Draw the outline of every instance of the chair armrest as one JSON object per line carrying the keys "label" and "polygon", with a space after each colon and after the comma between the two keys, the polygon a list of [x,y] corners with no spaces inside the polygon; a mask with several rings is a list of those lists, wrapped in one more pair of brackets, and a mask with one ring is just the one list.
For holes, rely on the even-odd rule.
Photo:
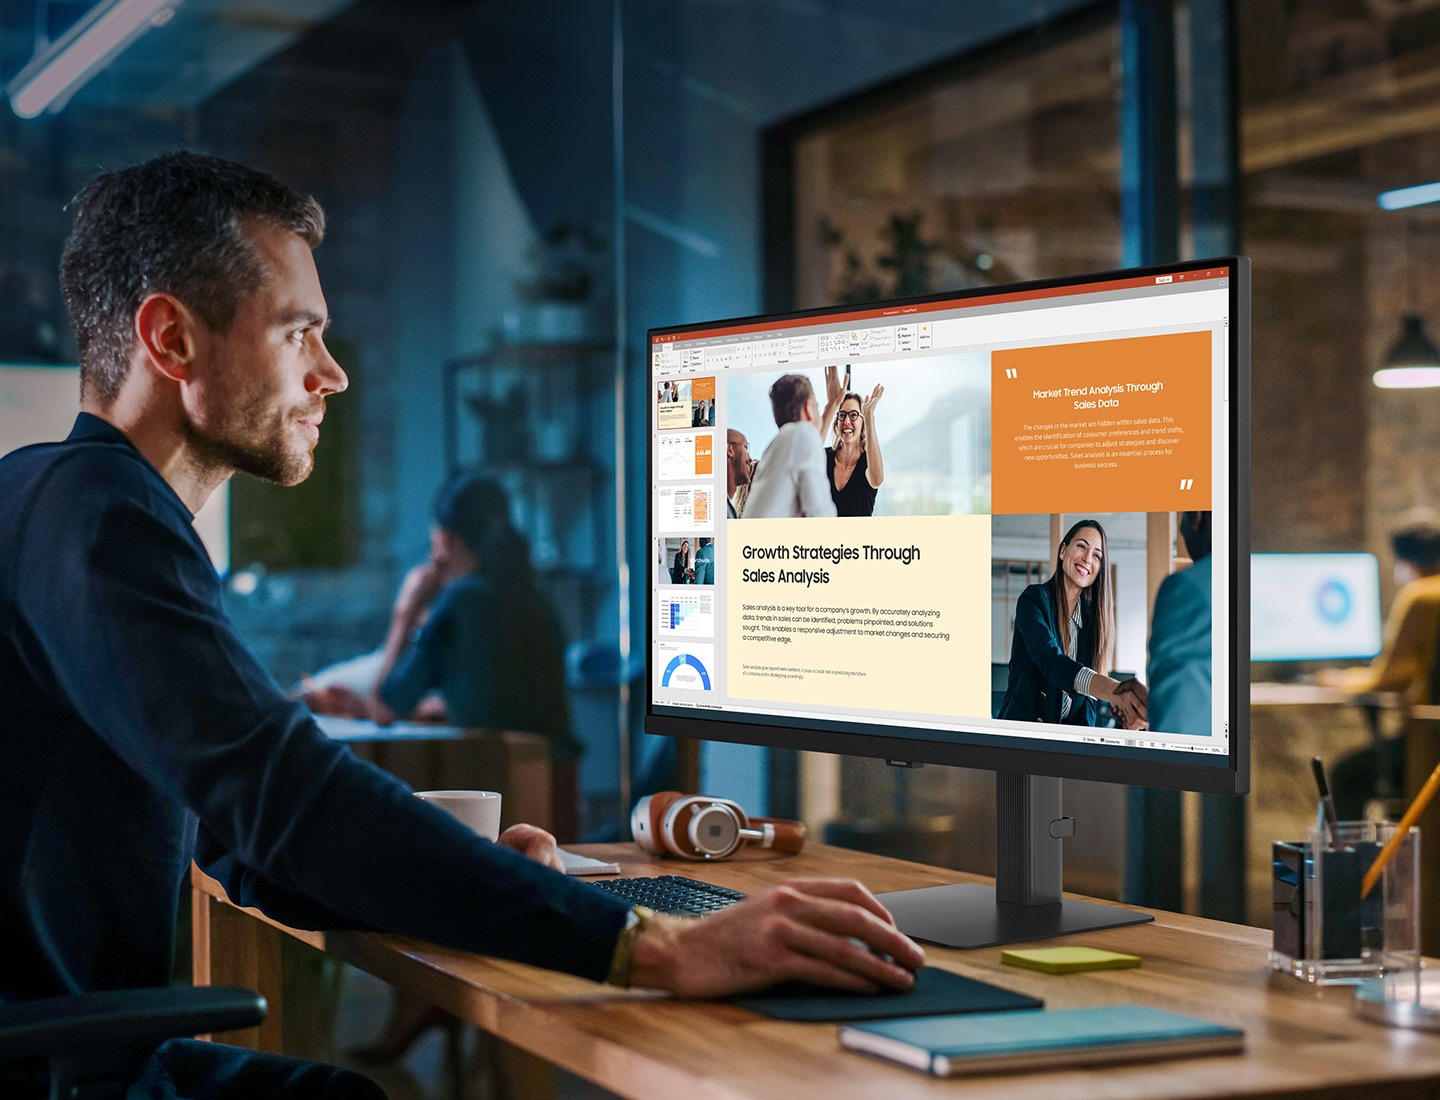
{"label": "chair armrest", "polygon": [[0,1062],[81,1053],[99,1048],[155,1046],[168,1038],[257,1026],[265,1018],[267,1007],[264,997],[243,988],[224,986],[176,986],[80,994],[0,1005]]}

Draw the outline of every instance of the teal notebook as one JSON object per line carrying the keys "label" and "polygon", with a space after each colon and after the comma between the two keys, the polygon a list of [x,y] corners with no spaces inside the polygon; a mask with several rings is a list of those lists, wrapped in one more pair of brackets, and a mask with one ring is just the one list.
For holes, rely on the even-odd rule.
{"label": "teal notebook", "polygon": [[1086,1009],[1015,1011],[954,1016],[935,1016],[844,1025],[839,1028],[840,1045],[940,1076],[1128,1060],[1236,1052],[1243,1048],[1243,1030],[1138,1005],[1120,1005]]}

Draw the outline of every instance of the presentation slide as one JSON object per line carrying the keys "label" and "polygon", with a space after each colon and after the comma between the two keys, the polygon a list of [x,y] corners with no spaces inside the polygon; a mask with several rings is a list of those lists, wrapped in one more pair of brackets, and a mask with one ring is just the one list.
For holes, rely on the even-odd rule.
{"label": "presentation slide", "polygon": [[708,592],[664,593],[658,598],[658,628],[661,636],[710,638],[714,636],[714,594]]}
{"label": "presentation slide", "polygon": [[992,354],[993,511],[998,514],[1057,513],[1124,510],[1138,512],[1208,509],[1212,508],[1210,396],[1212,337],[1208,330],[1173,334],[1003,350]]}
{"label": "presentation slide", "polygon": [[711,432],[699,433],[686,431],[661,435],[658,442],[659,456],[657,467],[658,476],[661,481],[694,480],[701,477],[710,477],[713,472],[713,456],[714,436]]}
{"label": "presentation slide", "polygon": [[713,508],[715,496],[714,491],[708,487],[688,488],[665,488],[658,490],[658,525],[662,530],[690,532],[711,532],[714,528]]}
{"label": "presentation slide", "polygon": [[731,538],[726,564],[727,692],[734,697],[858,708],[952,715],[989,713],[990,517],[981,515],[894,517],[882,523],[858,518],[737,521],[727,525]]}
{"label": "presentation slide", "polygon": [[713,427],[715,422],[716,380],[712,377],[657,382],[656,393],[658,427],[663,430],[696,427]]}
{"label": "presentation slide", "polygon": [[687,642],[676,644],[661,642],[657,647],[658,658],[657,669],[661,688],[699,692],[710,692],[715,689],[712,671],[714,667],[714,644]]}

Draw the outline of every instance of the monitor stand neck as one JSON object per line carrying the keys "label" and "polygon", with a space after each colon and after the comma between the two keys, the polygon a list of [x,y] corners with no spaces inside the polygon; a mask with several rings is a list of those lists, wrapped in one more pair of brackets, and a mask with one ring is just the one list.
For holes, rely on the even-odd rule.
{"label": "monitor stand neck", "polygon": [[914,939],[949,947],[974,948],[1029,941],[1150,921],[1153,915],[1105,904],[1065,899],[1062,895],[1063,838],[1075,834],[1075,822],[1061,813],[1061,779],[1014,773],[996,773],[996,885],[962,884],[883,894],[878,898],[893,914],[899,928]]}

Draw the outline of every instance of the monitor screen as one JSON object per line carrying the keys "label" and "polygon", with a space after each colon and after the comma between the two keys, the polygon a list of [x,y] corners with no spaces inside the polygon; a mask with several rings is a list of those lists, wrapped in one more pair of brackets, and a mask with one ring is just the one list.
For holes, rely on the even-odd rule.
{"label": "monitor screen", "polygon": [[1254,554],[1251,559],[1251,657],[1253,661],[1345,660],[1369,659],[1381,651],[1382,627],[1378,561],[1369,553]]}
{"label": "monitor screen", "polygon": [[[950,293],[920,299],[661,328],[650,331],[650,547],[647,730],[672,735],[1198,790],[1237,792],[1247,788],[1249,262],[1232,258]],[[1126,726],[1113,683],[1133,676],[1148,687],[1149,727]]]}

